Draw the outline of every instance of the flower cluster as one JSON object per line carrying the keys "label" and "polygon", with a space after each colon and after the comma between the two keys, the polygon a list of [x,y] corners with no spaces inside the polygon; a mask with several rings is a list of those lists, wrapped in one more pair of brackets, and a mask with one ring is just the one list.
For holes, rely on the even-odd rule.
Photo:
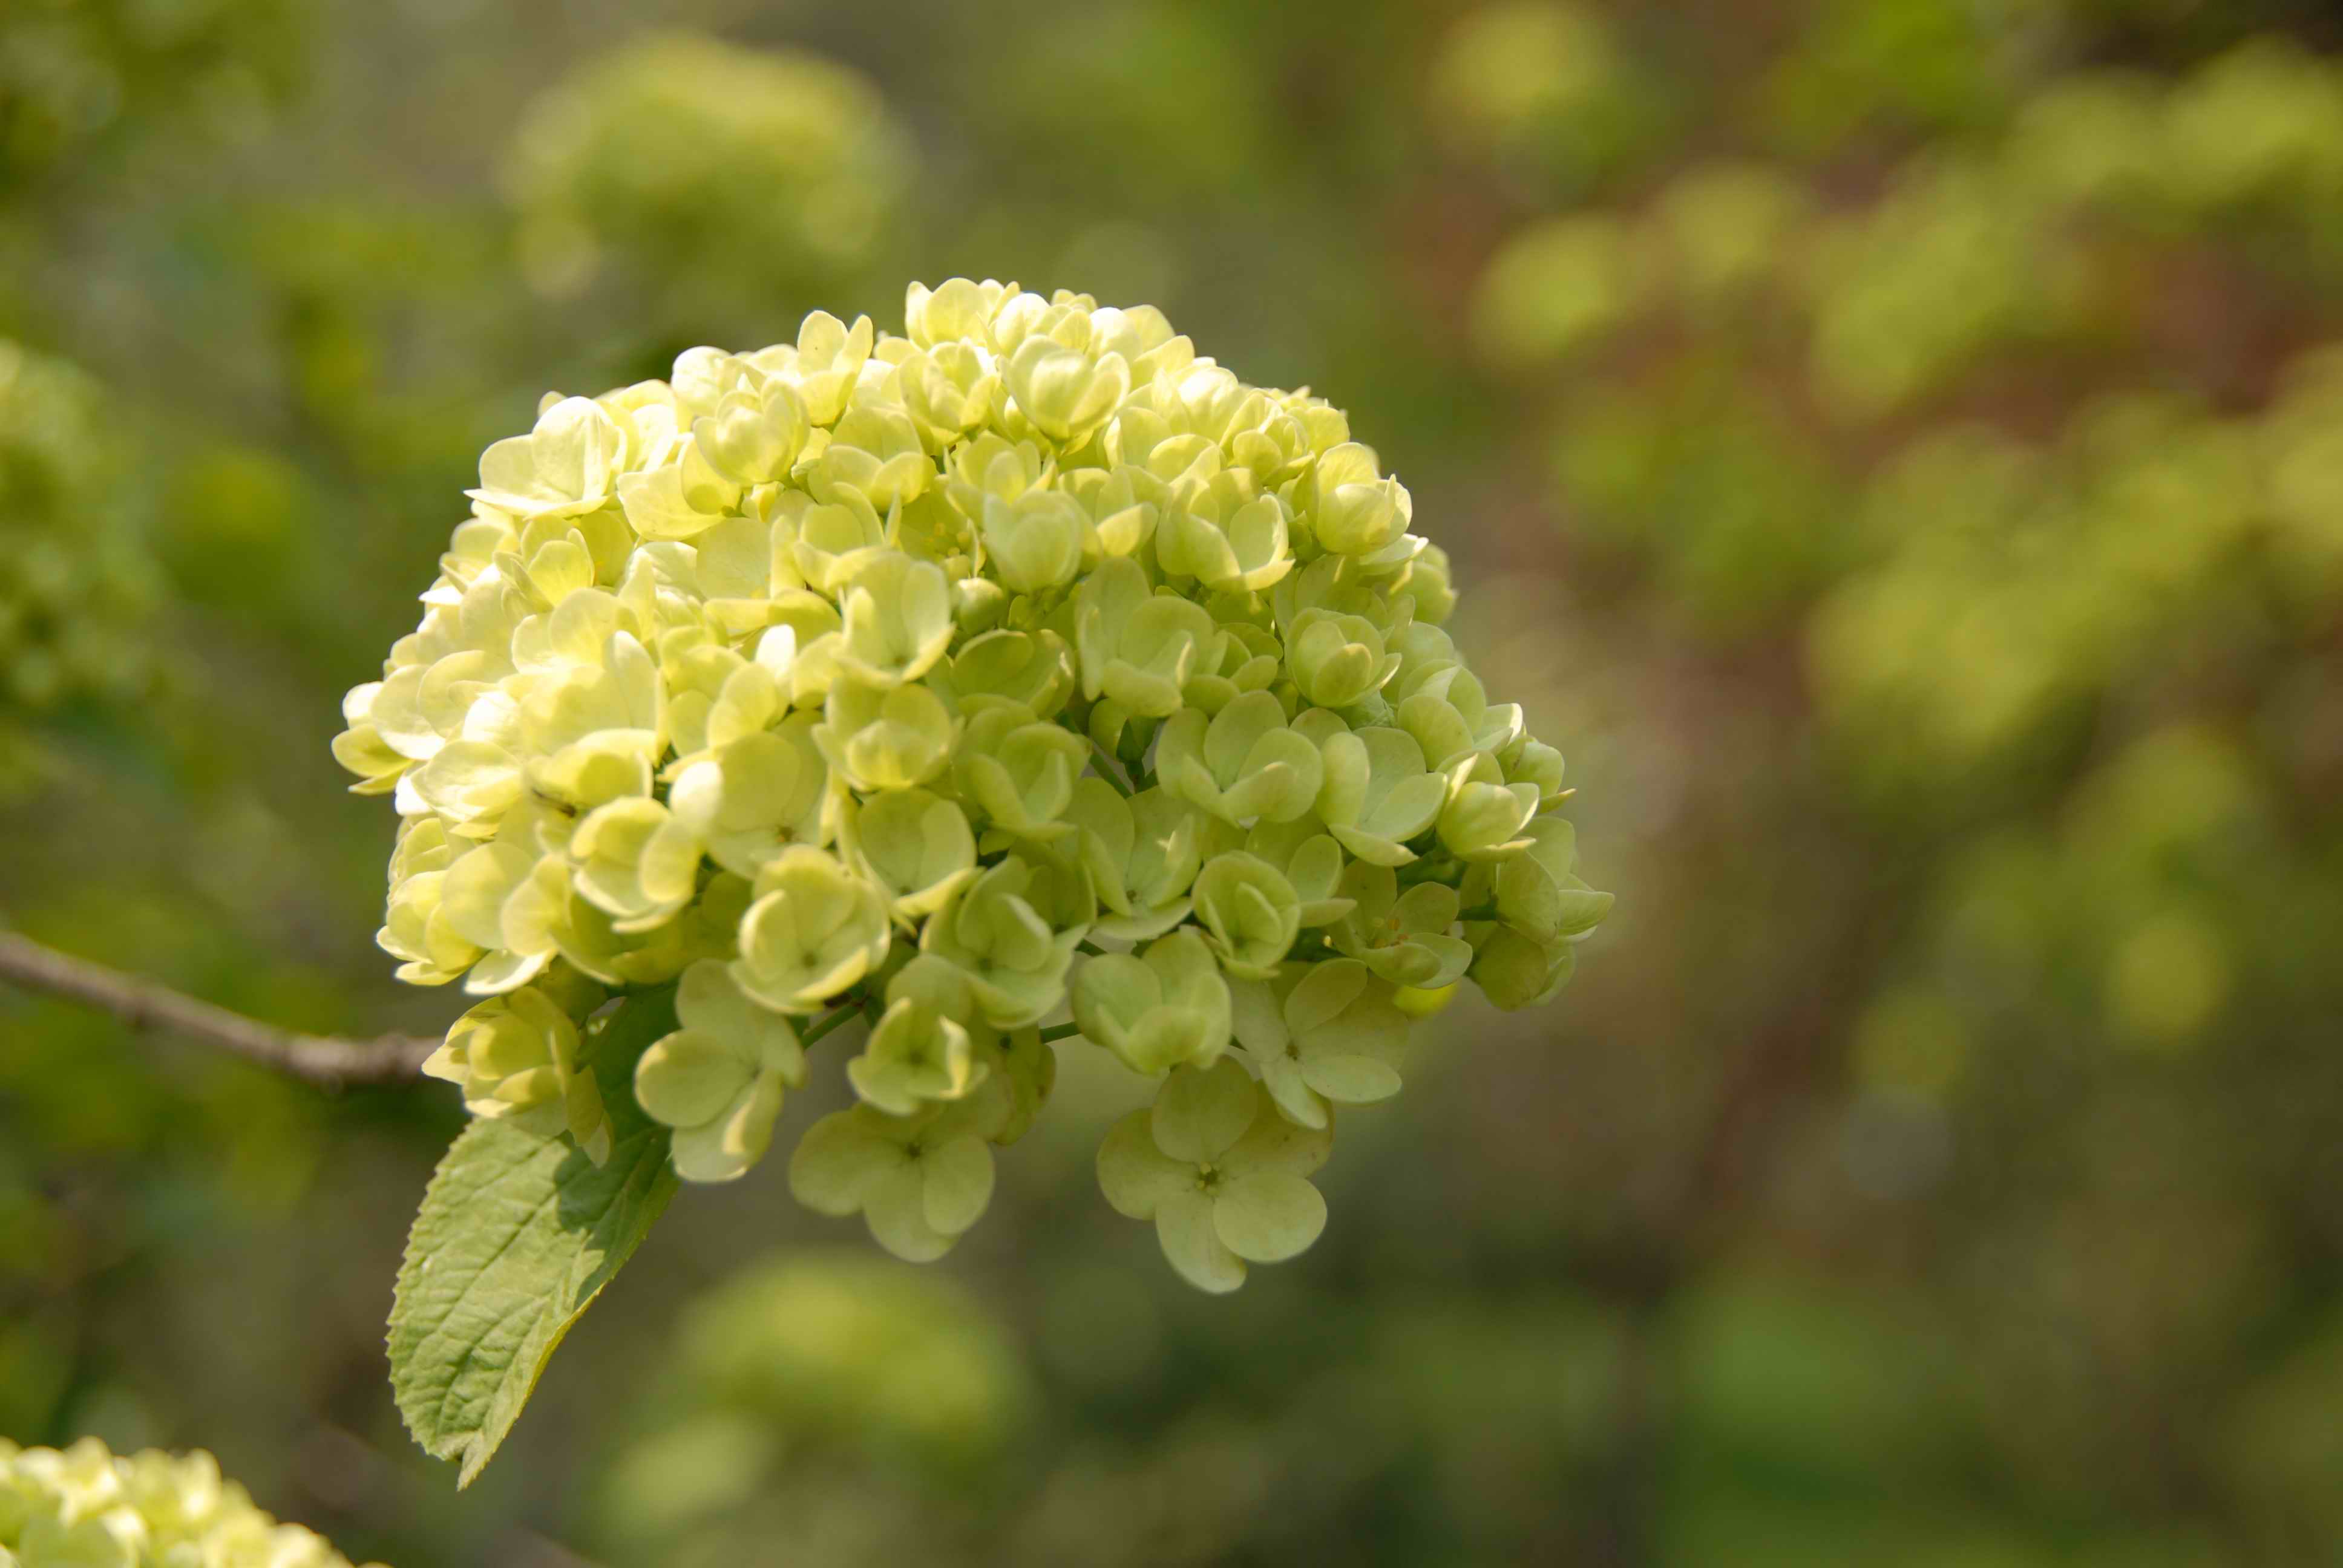
{"label": "flower cluster", "polygon": [[96,1439],[85,1439],[65,1450],[22,1449],[0,1440],[0,1568],[72,1564],[74,1568],[350,1568],[348,1562],[318,1535],[298,1525],[282,1524],[256,1506],[242,1487],[223,1480],[214,1457],[199,1451],[181,1457],[156,1451],[117,1458]]}
{"label": "flower cluster", "polygon": [[1408,1010],[1470,977],[1502,1008],[1550,997],[1610,900],[1576,878],[1558,752],[1527,735],[1519,708],[1492,701],[1440,626],[1454,606],[1444,555],[1411,531],[1411,498],[1322,398],[1250,387],[1195,350],[1158,312],[961,280],[910,289],[905,337],[815,313],[790,343],[744,355],[691,349],[667,381],[545,401],[533,433],[491,446],[418,629],[395,646],[382,678],[351,691],[336,753],[367,792],[393,793],[402,819],[382,940],[407,980],[484,995],[430,1063],[480,1115],[526,1117],[598,1156],[610,1137],[602,1088],[579,1061],[580,1022],[612,993],[673,984],[679,1026],[641,1055],[632,1089],[689,1180],[735,1179],[762,1158],[814,1040],[857,1019],[869,1033],[845,1069],[859,1102],[809,1128],[789,1165],[793,1191],[820,1211],[857,1214],[900,1257],[940,1256],[988,1206],[994,1147],[1020,1137],[1053,1083],[1053,1040],[1080,1034],[1160,1088],[1156,1106],[1107,1140],[1100,1175],[1117,1209],[1152,1221],[1180,1271],[1215,1290],[1314,1241],[1324,1213],[1305,1179],[1330,1147],[1335,1110],[1393,1095]]}

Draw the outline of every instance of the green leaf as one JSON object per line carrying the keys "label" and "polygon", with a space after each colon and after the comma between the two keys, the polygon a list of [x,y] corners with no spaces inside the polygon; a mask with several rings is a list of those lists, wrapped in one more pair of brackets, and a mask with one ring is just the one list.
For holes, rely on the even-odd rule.
{"label": "green leaf", "polygon": [[676,1190],[667,1130],[643,1117],[631,1094],[631,1066],[650,1042],[675,1028],[672,987],[630,998],[590,1029],[585,1049],[614,1123],[611,1154],[598,1170],[567,1137],[526,1131],[503,1120],[474,1120],[450,1148],[426,1193],[398,1277],[387,1338],[394,1392],[409,1430],[427,1452],[460,1462],[458,1487],[469,1486],[508,1433],[553,1352],[572,1325],[637,1248]]}

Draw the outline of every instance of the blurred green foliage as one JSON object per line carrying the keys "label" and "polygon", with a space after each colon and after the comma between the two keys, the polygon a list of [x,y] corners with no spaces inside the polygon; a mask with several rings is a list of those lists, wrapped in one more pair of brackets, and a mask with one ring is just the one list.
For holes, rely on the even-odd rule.
{"label": "blurred green foliage", "polygon": [[810,1250],[746,1268],[685,1311],[665,1362],[648,1369],[643,1395],[659,1417],[615,1455],[597,1492],[598,1521],[618,1561],[737,1563],[812,1513],[841,1513],[822,1495],[843,1487],[851,1498],[846,1514],[871,1511],[878,1482],[887,1512],[909,1514],[892,1533],[915,1551],[919,1533],[966,1507],[970,1493],[998,1476],[1000,1456],[1031,1420],[1032,1380],[1019,1352],[979,1297],[935,1271],[909,1271],[866,1252]]}
{"label": "blurred green foliage", "polygon": [[[818,1251],[836,1234],[759,1181],[682,1203],[576,1342],[502,1469],[458,1500],[397,1432],[378,1337],[402,1229],[458,1111],[430,1091],[327,1098],[46,1003],[7,1001],[0,1060],[0,1432],[213,1448],[270,1509],[394,1563],[552,1561],[542,1537],[613,1562],[1517,1563],[2188,1564],[2331,1562],[2343,1549],[2343,35],[2327,8],[2277,0],[1843,0],[1694,12],[1618,5],[916,0],[850,13],[673,4],[32,5],[0,15],[0,330],[97,401],[105,482],[166,593],[117,625],[170,678],[16,716],[49,762],[0,820],[0,919],[285,1022],[339,1030],[443,1027],[445,1000],[399,993],[372,948],[386,829],[325,757],[337,698],[404,625],[486,439],[525,424],[538,396],[658,374],[680,347],[783,339],[809,307],[893,316],[906,276],[985,274],[1161,303],[1205,348],[1342,402],[1412,490],[1477,609],[1462,639],[1543,730],[1584,736],[1574,809],[1624,901],[1559,1019],[1454,1012],[1424,1034],[1405,1115],[1353,1117],[1325,1240],[1238,1302],[1192,1300],[1089,1192],[1089,1151],[1123,1101],[1068,1061],[1064,1139],[1039,1131],[1003,1169],[1002,1218],[933,1277]],[[671,151],[604,139],[575,167],[532,160],[529,125],[634,93],[668,106]],[[869,130],[815,166],[772,146],[795,95],[835,92]],[[80,393],[13,405],[0,449],[75,472],[98,446],[42,446]],[[797,201],[868,203],[867,247],[809,255]],[[56,526],[11,489],[0,538]]]}
{"label": "blurred green foliage", "polygon": [[300,72],[303,8],[296,0],[25,0],[0,17],[0,194],[10,194],[48,176],[68,175],[74,160],[126,141],[168,136],[219,140],[249,133],[292,88]]}
{"label": "blurred green foliage", "polygon": [[703,36],[653,36],[614,50],[536,97],[512,136],[502,181],[519,219],[518,255],[523,272],[538,288],[559,297],[587,290],[602,270],[625,271],[608,308],[654,319],[668,299],[729,302],[747,327],[778,293],[819,299],[851,281],[870,258],[905,186],[910,149],[876,86],[857,73],[810,53],[745,51]]}
{"label": "blurred green foliage", "polygon": [[99,388],[78,368],[0,338],[0,716],[19,717],[81,701],[122,700],[135,695],[148,673],[140,626],[155,597],[151,563],[129,518],[130,459]]}

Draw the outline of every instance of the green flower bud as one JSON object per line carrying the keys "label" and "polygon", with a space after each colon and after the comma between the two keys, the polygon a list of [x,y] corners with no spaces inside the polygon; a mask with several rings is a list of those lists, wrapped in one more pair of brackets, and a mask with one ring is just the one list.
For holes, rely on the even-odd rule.
{"label": "green flower bud", "polygon": [[1038,335],[1028,337],[1009,353],[1002,375],[1011,398],[1011,417],[1020,415],[1042,435],[1069,447],[1079,447],[1111,415],[1130,388],[1130,367],[1120,354],[1108,353],[1097,357]]}
{"label": "green flower bud", "polygon": [[1561,788],[1565,770],[1564,759],[1558,749],[1533,739],[1525,739],[1520,748],[1517,757],[1504,765],[1504,778],[1509,784],[1529,783],[1539,790],[1540,809],[1554,806],[1567,793]]}
{"label": "green flower bud", "polygon": [[992,495],[985,498],[981,518],[981,537],[988,564],[1013,593],[1039,594],[1072,582],[1081,568],[1089,526],[1081,508],[1072,498],[1060,491],[1033,489],[1010,501]]}
{"label": "green flower bud", "polygon": [[1217,1294],[1242,1285],[1248,1264],[1283,1261],[1309,1249],[1325,1226],[1325,1202],[1308,1180],[1331,1151],[1332,1130],[1301,1128],[1282,1118],[1270,1096],[1231,1058],[1209,1068],[1182,1068],[1167,1078],[1151,1109],[1133,1112],[1116,1124],[1101,1145],[1097,1163],[1101,1186],[1111,1207],[1128,1218],[1153,1221],[1164,1255],[1190,1283]]}
{"label": "green flower bud", "polygon": [[1182,485],[1178,498],[1161,511],[1154,540],[1161,568],[1172,576],[1195,578],[1209,588],[1224,591],[1259,591],[1270,588],[1292,570],[1289,520],[1285,506],[1275,494],[1258,494],[1247,470],[1223,470],[1205,481]]}
{"label": "green flower bud", "polygon": [[922,953],[896,973],[886,988],[887,1007],[860,1056],[848,1063],[848,1076],[863,1101],[891,1116],[912,1116],[930,1102],[962,1100],[986,1080],[990,1066],[979,1053],[979,1042],[960,1020],[972,1016],[975,1005],[968,976],[942,959]]}
{"label": "green flower bud", "polygon": [[567,517],[598,509],[612,497],[624,456],[624,438],[617,421],[595,400],[575,397],[556,400],[541,411],[531,434],[493,443],[481,457],[479,487],[467,492],[472,498],[518,518]]}
{"label": "green flower bud", "polygon": [[770,628],[760,638],[753,663],[714,640],[713,628],[700,626],[676,629],[662,640],[660,662],[669,698],[666,715],[671,744],[681,758],[695,758],[702,751],[771,726],[789,706],[797,654],[797,631],[788,625]]}
{"label": "green flower bud", "polygon": [[1012,1030],[1036,1023],[1064,1000],[1064,979],[1087,925],[1055,930],[1028,894],[1046,903],[1050,879],[1021,855],[1012,853],[964,887],[929,921],[921,935],[921,950],[950,960],[968,974],[984,1020],[995,1029]]}
{"label": "green flower bud", "polygon": [[925,432],[931,446],[943,447],[985,424],[998,413],[1002,393],[1001,378],[990,357],[981,348],[968,342],[948,341],[907,357],[899,371],[906,408]]}
{"label": "green flower bud", "polygon": [[543,896],[537,918],[556,944],[560,957],[577,970],[611,987],[653,986],[676,978],[701,953],[695,951],[692,922],[679,918],[643,930],[619,930],[612,915],[583,898],[568,876],[548,887],[540,874],[517,891]]}
{"label": "green flower bud", "polygon": [[930,679],[957,707],[967,710],[977,699],[996,698],[1022,705],[1041,719],[1055,719],[1072,693],[1074,676],[1071,648],[1055,632],[997,630],[970,637],[945,667]]}
{"label": "green flower bud", "polygon": [[774,367],[791,381],[815,426],[827,427],[839,423],[875,342],[874,326],[868,317],[859,317],[850,327],[830,314],[818,310],[809,314],[801,323],[793,352],[787,348],[764,351],[775,357]]}
{"label": "green flower bud", "polygon": [[1301,927],[1302,902],[1292,883],[1274,867],[1252,855],[1232,851],[1213,857],[1200,871],[1194,888],[1194,911],[1209,935],[1223,966],[1233,975],[1253,979],[1268,979],[1291,949]]}
{"label": "green flower bud", "polygon": [[1382,688],[1398,670],[1401,661],[1398,654],[1385,654],[1380,631],[1365,618],[1316,608],[1302,610],[1294,621],[1287,644],[1292,677],[1304,701],[1327,709],[1348,708]]}
{"label": "green flower bud", "polygon": [[839,419],[817,462],[809,484],[857,492],[880,512],[902,506],[917,498],[937,475],[916,423],[909,414],[880,407],[855,407]]}
{"label": "green flower bud", "polygon": [[1531,840],[1520,835],[1538,809],[1541,795],[1534,783],[1505,784],[1495,761],[1483,753],[1460,765],[1452,776],[1449,797],[1437,823],[1439,840],[1453,853],[1469,861],[1507,859],[1527,849]]}
{"label": "green flower bud", "polygon": [[1056,931],[1078,930],[1086,934],[1093,929],[1099,908],[1095,888],[1080,849],[1080,839],[1071,832],[1045,840],[1030,840],[1015,844],[1016,853],[1029,862],[1032,874],[1024,897],[1037,913]]}
{"label": "green flower bud", "polygon": [[1285,967],[1272,981],[1238,980],[1232,984],[1234,1035],[1260,1071],[1262,1083],[1286,1118],[1301,1127],[1322,1129],[1330,1125],[1329,1104],[1362,1105],[1390,1098],[1402,1087],[1395,1062],[1405,1043],[1409,1019],[1394,1002],[1394,988],[1353,959]]}
{"label": "green flower bud", "polygon": [[614,928],[621,931],[643,930],[666,922],[680,910],[695,893],[703,845],[663,804],[645,797],[615,799],[581,820],[569,845],[575,885],[580,895],[612,917]]}
{"label": "green flower bud", "polygon": [[1241,623],[1223,625],[1183,690],[1188,704],[1213,717],[1242,695],[1271,689],[1284,674],[1282,647],[1274,632],[1263,627]]}
{"label": "green flower bud", "polygon": [[1192,341],[1177,333],[1161,312],[1150,305],[1123,308],[1110,307],[1093,309],[1091,318],[1091,346],[1096,352],[1121,354],[1131,367],[1134,385],[1143,384],[1165,374],[1186,369],[1194,363],[1195,356]]}
{"label": "green flower bud", "polygon": [[831,685],[822,724],[811,730],[812,739],[846,784],[865,792],[910,789],[932,781],[942,773],[951,756],[958,728],[941,699],[923,685],[888,686],[849,677]]}
{"label": "green flower bud", "polygon": [[955,623],[962,635],[971,637],[997,627],[1011,607],[1011,598],[1004,586],[988,579],[965,578],[953,583],[953,611]]}
{"label": "green flower bud", "polygon": [[348,789],[353,794],[368,795],[389,793],[413,764],[413,760],[392,749],[368,717],[372,703],[381,689],[380,681],[356,686],[345,697],[343,709],[347,728],[332,741],[332,753],[337,762],[359,779]]}
{"label": "green flower bud", "polygon": [[1112,954],[1091,958],[1077,972],[1071,992],[1075,1020],[1086,1037],[1110,1049],[1136,1072],[1157,1077],[1180,1065],[1210,1066],[1226,1047],[1230,1032],[1230,995],[1212,950],[1195,930],[1182,929],[1153,941],[1141,955]]}
{"label": "green flower bud", "polygon": [[1161,789],[1145,789],[1126,799],[1099,778],[1078,779],[1066,815],[1082,831],[1080,850],[1098,896],[1109,911],[1095,923],[1098,936],[1132,942],[1152,940],[1185,920],[1192,905],[1187,895],[1202,864],[1202,823],[1194,809]]}
{"label": "green flower bud", "polygon": [[980,521],[987,498],[1015,500],[1043,484],[1050,463],[1040,446],[1030,440],[1011,440],[999,432],[986,432],[948,455],[946,490],[965,528]]}
{"label": "green flower bud", "polygon": [[1406,691],[1395,706],[1398,726],[1417,740],[1431,768],[1443,772],[1474,753],[1493,755],[1512,744],[1522,733],[1522,717],[1518,705],[1488,705],[1479,681],[1460,665],[1445,665],[1424,673],[1411,685],[1396,680],[1393,689]]}
{"label": "green flower bud", "polygon": [[1159,509],[1143,487],[1146,476],[1135,469],[1074,468],[1060,477],[1063,489],[1082,509],[1087,522],[1085,562],[1093,567],[1102,558],[1133,557],[1154,535]]}
{"label": "green flower bud", "polygon": [[627,798],[649,798],[653,792],[653,772],[644,747],[632,730],[614,730],[588,736],[548,757],[533,761],[526,769],[528,787],[536,795],[573,813],[587,814],[606,804]]}
{"label": "green flower bud", "polygon": [[1238,698],[1208,720],[1201,709],[1184,709],[1170,718],[1159,740],[1157,770],[1166,788],[1222,820],[1240,825],[1262,818],[1274,821],[1291,820],[1312,809],[1322,782],[1323,766],[1317,745],[1287,726],[1283,709],[1270,692],[1251,692]]}
{"label": "green flower bud", "polygon": [[[533,756],[548,757],[589,739],[603,747],[624,743],[639,746],[647,758],[655,758],[666,743],[663,682],[655,661],[630,631],[613,631],[600,646],[561,656],[564,667],[540,679],[520,685],[517,733],[488,698],[475,704],[474,714],[497,725],[493,732],[481,724],[482,739],[467,738],[446,749],[468,749],[464,778],[450,780],[456,797],[443,804],[433,800],[431,764],[417,776],[418,794],[447,815],[483,818],[494,815],[518,796],[518,780],[507,785],[503,772],[514,765],[507,745],[514,740]],[[580,654],[595,662],[577,662]]]}
{"label": "green flower bud", "polygon": [[519,759],[505,748],[491,741],[459,740],[444,747],[410,777],[416,797],[447,821],[460,826],[491,823],[522,797],[526,784]]}
{"label": "green flower bud", "polygon": [[783,1012],[810,1013],[860,980],[886,957],[890,930],[885,897],[871,883],[852,874],[832,856],[817,849],[792,846],[762,869],[755,882],[757,897],[740,923],[739,956],[731,971],[740,989],[758,1002]]}
{"label": "green flower bud", "polygon": [[1495,1006],[1505,1010],[1515,1010],[1547,1001],[1566,983],[1575,969],[1575,947],[1566,942],[1542,943],[1504,925],[1489,925],[1476,950],[1469,975]]}
{"label": "green flower bud", "polygon": [[1394,584],[1394,592],[1403,593],[1412,600],[1415,619],[1436,626],[1443,624],[1453,615],[1456,604],[1449,557],[1438,545],[1427,544]]}
{"label": "green flower bud", "polygon": [[803,402],[787,383],[758,377],[755,384],[727,392],[711,413],[694,419],[691,427],[694,444],[706,462],[727,477],[744,487],[769,483],[785,476],[804,447],[810,427]]}
{"label": "green flower bud", "polygon": [[377,943],[387,952],[403,960],[397,972],[398,978],[410,984],[440,985],[455,980],[483,954],[478,945],[464,939],[445,918],[441,907],[446,871],[437,869],[414,872],[393,881],[387,903],[385,925],[377,933]]}
{"label": "green flower bud", "polygon": [[1314,816],[1308,815],[1286,823],[1260,822],[1244,837],[1243,850],[1277,869],[1292,886],[1300,903],[1299,923],[1304,930],[1327,925],[1349,912],[1353,904],[1338,887],[1345,865],[1342,848]]}
{"label": "green flower bud", "polygon": [[806,491],[783,491],[778,499],[772,524],[776,555],[786,541],[788,565],[813,589],[824,595],[840,595],[860,569],[890,549],[887,522],[860,491],[848,487],[818,503]]}
{"label": "green flower bud", "polygon": [[1076,595],[1076,642],[1086,698],[1095,701],[1103,693],[1141,717],[1166,718],[1180,710],[1182,689],[1214,643],[1216,631],[1208,610],[1190,600],[1150,593],[1142,569],[1133,561],[1119,558],[1107,560],[1082,583]]}
{"label": "green flower bud", "polygon": [[1376,976],[1393,984],[1430,990],[1461,979],[1473,958],[1471,945],[1453,933],[1461,910],[1457,890],[1437,882],[1420,882],[1401,892],[1395,873],[1389,868],[1363,861],[1352,863],[1342,877],[1342,892],[1354,900],[1354,909],[1335,924],[1331,939],[1335,949],[1363,962]]}
{"label": "green flower bud", "polygon": [[1428,770],[1420,744],[1403,729],[1370,726],[1355,731],[1329,734],[1322,741],[1325,777],[1316,806],[1331,834],[1353,856],[1378,865],[1397,867],[1417,859],[1407,843],[1432,828],[1448,799],[1450,782],[1443,775]]}
{"label": "green flower bud", "polygon": [[947,579],[938,567],[896,551],[885,551],[854,568],[842,596],[843,645],[838,657],[843,668],[875,683],[892,684],[919,678],[943,656],[955,628]]}
{"label": "green flower bud", "polygon": [[1050,839],[1072,830],[1063,816],[1072,798],[1074,782],[1087,762],[1090,751],[1082,738],[1055,724],[1038,721],[1023,705],[995,699],[979,709],[970,721],[957,753],[954,776],[960,791],[994,826],[1020,838]]}
{"label": "green flower bud", "polygon": [[992,347],[990,322],[1005,297],[1015,292],[1015,286],[989,282],[979,284],[965,278],[954,278],[933,289],[917,282],[908,286],[905,326],[910,341],[925,349],[962,339],[983,347]]}
{"label": "green flower bud", "polygon": [[976,840],[960,806],[920,789],[879,794],[864,806],[848,809],[841,835],[847,854],[861,873],[887,893],[891,918],[907,931],[948,902],[955,892],[978,874]]}
{"label": "green flower bud", "polygon": [[1559,817],[1543,817],[1529,823],[1527,852],[1501,862],[1476,866],[1466,882],[1464,896],[1475,902],[1493,901],[1499,919],[1519,933],[1543,945],[1575,940],[1590,933],[1613,907],[1613,894],[1594,890],[1574,874],[1575,841],[1574,825]]}
{"label": "green flower bud", "polygon": [[685,438],[672,445],[673,458],[655,467],[619,476],[616,487],[628,527],[647,540],[690,540],[720,525],[739,500],[740,485],[711,461],[695,439]]}
{"label": "green flower bud", "polygon": [[788,1020],[754,1003],[743,994],[725,963],[705,959],[686,969],[675,1000],[680,1028],[654,1042],[636,1063],[635,1097],[649,1116],[674,1130],[670,1145],[676,1171],[686,1180],[709,1182],[736,1180],[764,1157],[787,1090],[803,1082],[804,1053]]}
{"label": "green flower bud", "polygon": [[1373,449],[1356,443],[1346,443],[1324,453],[1317,461],[1307,484],[1314,538],[1326,551],[1347,556],[1364,556],[1387,548],[1405,533],[1413,516],[1410,494],[1394,479],[1383,477]]}

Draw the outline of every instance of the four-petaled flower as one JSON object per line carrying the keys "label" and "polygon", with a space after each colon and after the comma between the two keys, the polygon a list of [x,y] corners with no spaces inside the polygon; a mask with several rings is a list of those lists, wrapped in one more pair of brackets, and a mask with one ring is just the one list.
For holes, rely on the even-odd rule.
{"label": "four-petaled flower", "polygon": [[1190,1283],[1218,1293],[1242,1286],[1248,1264],[1283,1261],[1306,1250],[1322,1231],[1327,1212],[1322,1198],[1306,1178],[1323,1163],[1332,1147],[1331,1127],[1310,1130],[1281,1117],[1268,1093],[1232,1059],[1207,1069],[1182,1068],[1168,1079],[1153,1107],[1126,1115],[1109,1133],[1097,1159],[1101,1183],[1111,1206],[1128,1217],[1153,1221],[1165,1257]]}

